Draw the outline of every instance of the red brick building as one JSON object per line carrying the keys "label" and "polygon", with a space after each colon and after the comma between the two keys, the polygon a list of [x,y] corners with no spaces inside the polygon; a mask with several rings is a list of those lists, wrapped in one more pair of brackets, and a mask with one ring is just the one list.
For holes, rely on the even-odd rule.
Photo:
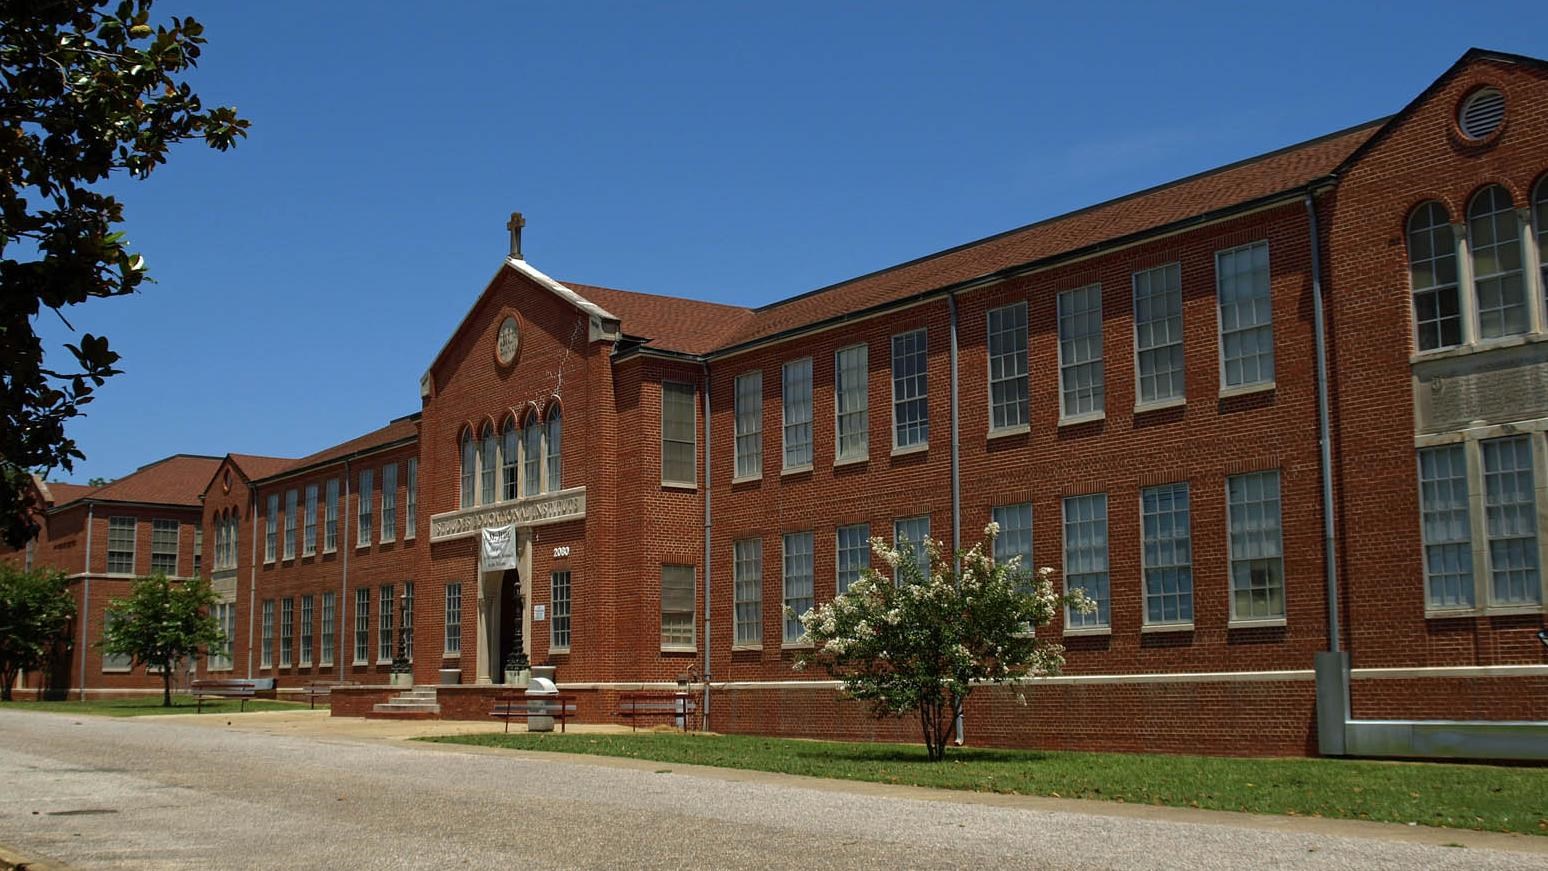
{"label": "red brick building", "polygon": [[[1548,538],[1548,64],[1474,49],[1396,115],[754,309],[557,282],[523,259],[517,218],[510,253],[424,375],[421,412],[347,445],[257,471],[229,456],[204,493],[205,548],[216,547],[214,524],[236,522],[237,552],[214,558],[234,606],[237,646],[219,665],[292,684],[318,675],[384,685],[410,584],[413,682],[436,685],[443,716],[482,716],[484,690],[522,657],[551,666],[594,718],[606,717],[617,691],[690,679],[705,695],[711,729],[781,734],[911,738],[912,723],[873,722],[829,682],[791,671],[800,631],[783,616],[834,596],[868,561],[867,536],[971,544],[991,518],[1002,525],[1001,552],[1053,567],[1100,602],[1049,627],[1067,647],[1067,673],[1019,688],[975,692],[963,723],[968,743],[1235,753],[1530,756],[1548,746],[1548,643],[1541,642]],[[338,552],[312,551],[311,527],[337,503]],[[336,711],[363,711],[392,692],[376,685],[337,694]]]}

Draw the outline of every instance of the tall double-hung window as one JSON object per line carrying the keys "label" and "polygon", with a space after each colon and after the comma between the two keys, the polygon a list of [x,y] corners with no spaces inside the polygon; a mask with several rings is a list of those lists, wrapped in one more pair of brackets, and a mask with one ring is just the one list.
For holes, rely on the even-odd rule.
{"label": "tall double-hung window", "polygon": [[1284,618],[1285,612],[1279,471],[1275,470],[1234,476],[1227,478],[1230,568],[1231,572],[1231,620],[1242,621]]}
{"label": "tall double-hung window", "polygon": [[501,474],[501,500],[515,500],[518,496],[519,442],[520,433],[513,419],[506,422],[502,435]]}
{"label": "tall double-hung window", "polygon": [[474,507],[476,500],[476,471],[478,450],[470,430],[464,433],[460,448],[460,507],[464,509]]}
{"label": "tall double-hung window", "polygon": [[406,463],[405,504],[404,537],[407,541],[416,537],[417,492],[418,462],[416,457],[410,457]]}
{"label": "tall double-hung window", "polygon": [[316,484],[308,484],[305,490],[305,505],[303,539],[303,556],[315,556],[317,544],[317,515],[318,489]]}
{"label": "tall double-hung window", "polygon": [[696,644],[695,599],[695,568],[691,565],[662,565],[661,570],[661,649],[666,650],[693,650]]}
{"label": "tall double-hung window", "polygon": [[356,588],[355,595],[354,641],[354,664],[359,665],[367,664],[369,659],[370,597],[370,588]]}
{"label": "tall double-hung window", "polygon": [[546,415],[544,440],[546,461],[546,491],[556,492],[562,489],[561,480],[561,450],[562,422],[560,409],[556,406],[551,406]]}
{"label": "tall double-hung window", "polygon": [[273,666],[274,624],[274,599],[265,599],[261,607],[261,631],[260,668],[269,668]]}
{"label": "tall double-hung window", "polygon": [[280,666],[284,668],[292,667],[294,663],[295,602],[293,598],[287,597],[282,600],[281,605],[280,643]]}
{"label": "tall double-hung window", "polygon": [[734,441],[734,477],[738,479],[749,479],[762,476],[762,372],[757,370],[738,375],[735,380],[734,411],[735,426]]}
{"label": "tall double-hung window", "polygon": [[498,455],[498,440],[493,428],[486,425],[480,444],[479,473],[479,504],[494,504],[496,497],[496,486]]}
{"label": "tall double-hung window", "polygon": [[314,627],[314,596],[306,595],[301,598],[300,632],[299,666],[308,667],[312,665],[313,661]]}
{"label": "tall double-hung window", "polygon": [[374,487],[374,471],[368,469],[360,471],[359,482],[359,489],[357,505],[358,509],[358,531],[356,547],[366,547],[371,543],[373,522],[373,503],[375,498]]}
{"label": "tall double-hung window", "polygon": [[801,642],[805,633],[799,616],[812,609],[814,600],[813,537],[811,532],[786,533],[783,537],[783,556],[782,565],[785,615],[783,640],[787,645]]}
{"label": "tall double-hung window", "polygon": [[1061,417],[1074,419],[1101,414],[1104,409],[1104,376],[1102,350],[1102,325],[1101,288],[1098,283],[1085,287],[1060,293],[1057,300],[1058,328],[1060,360]]}
{"label": "tall double-hung window", "polygon": [[1433,609],[1470,608],[1475,604],[1474,573],[1465,444],[1449,444],[1422,449],[1418,453],[1421,519],[1428,606]]}
{"label": "tall double-hung window", "polygon": [[276,492],[267,496],[267,513],[265,531],[265,562],[272,562],[276,560],[277,554],[279,496]]}
{"label": "tall double-hung window", "polygon": [[1087,597],[1095,602],[1096,608],[1089,613],[1066,607],[1066,629],[1102,629],[1110,626],[1109,564],[1107,526],[1107,497],[1105,493],[1065,497],[1063,504],[1064,514],[1065,558],[1064,577],[1066,590],[1082,589]]}
{"label": "tall double-hung window", "polygon": [[662,383],[661,454],[662,484],[691,487],[696,486],[695,462],[696,458],[696,390],[693,384],[666,381]]}
{"label": "tall double-hung window", "polygon": [[462,610],[461,583],[452,583],[445,586],[444,613],[444,651],[447,656],[460,655],[461,645],[461,614]]}
{"label": "tall double-hung window", "polygon": [[386,662],[391,660],[393,655],[394,615],[394,601],[395,593],[393,584],[381,585],[379,599],[378,662]]}
{"label": "tall double-hung window", "polygon": [[893,443],[896,449],[925,446],[928,442],[927,332],[924,328],[892,336]]}
{"label": "tall double-hung window", "polygon": [[338,523],[340,492],[340,483],[338,478],[327,480],[325,487],[324,524],[324,542],[323,549],[326,554],[336,551],[338,536]]}
{"label": "tall double-hung window", "polygon": [[1410,216],[1407,229],[1408,250],[1417,348],[1422,351],[1461,345],[1464,334],[1459,293],[1459,282],[1455,235],[1447,211],[1441,203],[1432,201],[1419,206]]}
{"label": "tall double-hung window", "polygon": [[785,363],[782,368],[782,426],[783,468],[787,470],[809,468],[813,463],[812,430],[812,361],[810,357]]}
{"label": "tall double-hung window", "polygon": [[[107,572],[118,574],[132,574],[135,570],[136,519],[132,517],[110,517],[108,531]],[[273,558],[271,549],[269,559]]]}
{"label": "tall double-hung window", "polygon": [[870,529],[868,524],[863,523],[837,527],[836,534],[836,592],[841,595],[847,592],[852,584],[860,578],[865,569],[869,567],[870,547]]}
{"label": "tall double-hung window", "polygon": [[[930,574],[930,559],[926,543],[930,535],[930,515],[921,515],[916,517],[902,518],[894,521],[894,547],[905,560],[913,563],[918,569],[920,579],[928,579]],[[906,579],[900,570],[895,577],[895,581],[900,583]]]}
{"label": "tall double-hung window", "polygon": [[150,569],[152,573],[159,573],[169,576],[178,575],[178,561],[180,522],[174,519],[154,519],[152,522],[151,559]]}
{"label": "tall double-hung window", "polygon": [[380,542],[390,542],[395,539],[397,518],[396,499],[398,468],[398,463],[389,463],[382,468],[382,476]]}
{"label": "tall double-hung window", "polygon": [[857,345],[837,350],[835,358],[836,461],[860,460],[868,458],[868,349],[866,345]]}
{"label": "tall double-hung window", "polygon": [[338,618],[336,594],[332,592],[324,592],[322,596],[320,620],[320,641],[319,666],[330,666],[334,663],[337,635],[336,631]]}
{"label": "tall double-hung window", "polygon": [[758,647],[762,641],[762,539],[753,538],[735,541],[733,545],[734,645]]}
{"label": "tall double-hung window", "polygon": [[523,495],[528,496],[536,496],[542,492],[542,426],[535,413],[529,416],[523,431]]}
{"label": "tall double-hung window", "polygon": [[1268,242],[1259,242],[1218,252],[1216,256],[1217,287],[1221,338],[1222,385],[1224,389],[1272,384],[1275,378]]}
{"label": "tall double-hung window", "polygon": [[1510,193],[1497,184],[1477,192],[1468,208],[1468,242],[1471,250],[1480,338],[1488,339],[1524,333],[1530,329],[1530,316],[1524,280],[1520,224]]}
{"label": "tall double-hung window", "polygon": [[989,311],[987,328],[988,372],[991,431],[1023,427],[1029,423],[1028,400],[1028,371],[1027,348],[1028,337],[1027,304],[1023,301]]}
{"label": "tall double-hung window", "polygon": [[997,563],[1006,564],[1015,557],[1018,561],[1014,570],[1020,579],[1020,586],[1024,589],[1029,587],[1035,568],[1033,563],[1032,506],[1030,502],[996,506],[991,508],[991,520],[999,526],[999,533],[994,543],[993,555]]}
{"label": "tall double-hung window", "polygon": [[1142,561],[1144,578],[1145,620],[1146,625],[1191,624],[1193,620],[1193,589],[1191,568],[1190,490],[1187,483],[1175,483],[1145,488],[1141,492]]}
{"label": "tall double-hung window", "polygon": [[285,493],[285,512],[283,542],[283,558],[287,560],[294,559],[296,552],[296,540],[298,505],[298,491],[292,488]]}
{"label": "tall double-hung window", "polygon": [[1182,297],[1179,264],[1174,263],[1134,273],[1133,277],[1138,405],[1162,402],[1184,398],[1184,378]]}
{"label": "tall double-hung window", "polygon": [[1541,602],[1537,512],[1535,497],[1531,436],[1520,435],[1481,442],[1484,489],[1484,507],[1490,582],[1490,601],[1496,605],[1533,605]]}

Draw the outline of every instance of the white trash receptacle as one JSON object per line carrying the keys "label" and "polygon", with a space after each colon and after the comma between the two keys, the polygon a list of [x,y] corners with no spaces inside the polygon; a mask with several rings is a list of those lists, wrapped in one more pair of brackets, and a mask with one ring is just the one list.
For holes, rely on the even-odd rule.
{"label": "white trash receptacle", "polygon": [[[541,712],[551,710],[550,705],[556,702],[559,692],[553,681],[542,677],[533,677],[530,681],[524,695],[528,701],[528,710]],[[529,713],[527,717],[527,732],[552,732],[554,724],[553,715],[546,713]]]}

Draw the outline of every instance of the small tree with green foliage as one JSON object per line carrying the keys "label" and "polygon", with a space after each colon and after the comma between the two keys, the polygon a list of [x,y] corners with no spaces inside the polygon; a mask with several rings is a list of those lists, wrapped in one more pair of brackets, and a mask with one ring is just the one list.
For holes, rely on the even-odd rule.
{"label": "small tree with green foliage", "polygon": [[23,570],[8,563],[0,563],[0,700],[11,701],[13,685],[19,672],[39,669],[57,643],[66,638],[76,609],[64,572],[43,568]]}
{"label": "small tree with green foliage", "polygon": [[845,695],[869,703],[877,717],[917,714],[930,761],[941,761],[954,723],[974,686],[1058,673],[1063,663],[1063,646],[1043,641],[1037,634],[1065,604],[1081,612],[1094,607],[1080,589],[1063,596],[1054,592],[1051,568],[1043,568],[1032,578],[1019,565],[1019,557],[1000,564],[992,556],[999,525],[992,523],[985,528],[985,541],[951,559],[933,539],[918,544],[928,555],[928,576],[910,554],[901,553],[879,538],[870,539],[873,551],[894,571],[897,583],[868,568],[842,595],[799,616],[807,637],[815,646],[812,653],[797,660],[796,669],[815,663],[842,681]]}
{"label": "small tree with green foliage", "polygon": [[170,579],[162,573],[136,579],[128,598],[110,602],[102,647],[109,654],[130,656],[135,664],[161,670],[164,684],[163,706],[171,707],[171,692],[174,670],[182,659],[202,655],[213,645],[223,642],[224,637],[211,610],[217,599],[208,581],[202,578],[183,581]]}

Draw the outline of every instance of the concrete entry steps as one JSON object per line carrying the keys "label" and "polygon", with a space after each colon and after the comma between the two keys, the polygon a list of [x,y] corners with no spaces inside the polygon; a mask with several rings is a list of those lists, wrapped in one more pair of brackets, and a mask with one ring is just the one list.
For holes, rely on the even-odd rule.
{"label": "concrete entry steps", "polygon": [[416,686],[409,690],[398,694],[386,702],[374,704],[370,718],[385,719],[440,719],[441,707],[437,702],[437,689],[433,686]]}

